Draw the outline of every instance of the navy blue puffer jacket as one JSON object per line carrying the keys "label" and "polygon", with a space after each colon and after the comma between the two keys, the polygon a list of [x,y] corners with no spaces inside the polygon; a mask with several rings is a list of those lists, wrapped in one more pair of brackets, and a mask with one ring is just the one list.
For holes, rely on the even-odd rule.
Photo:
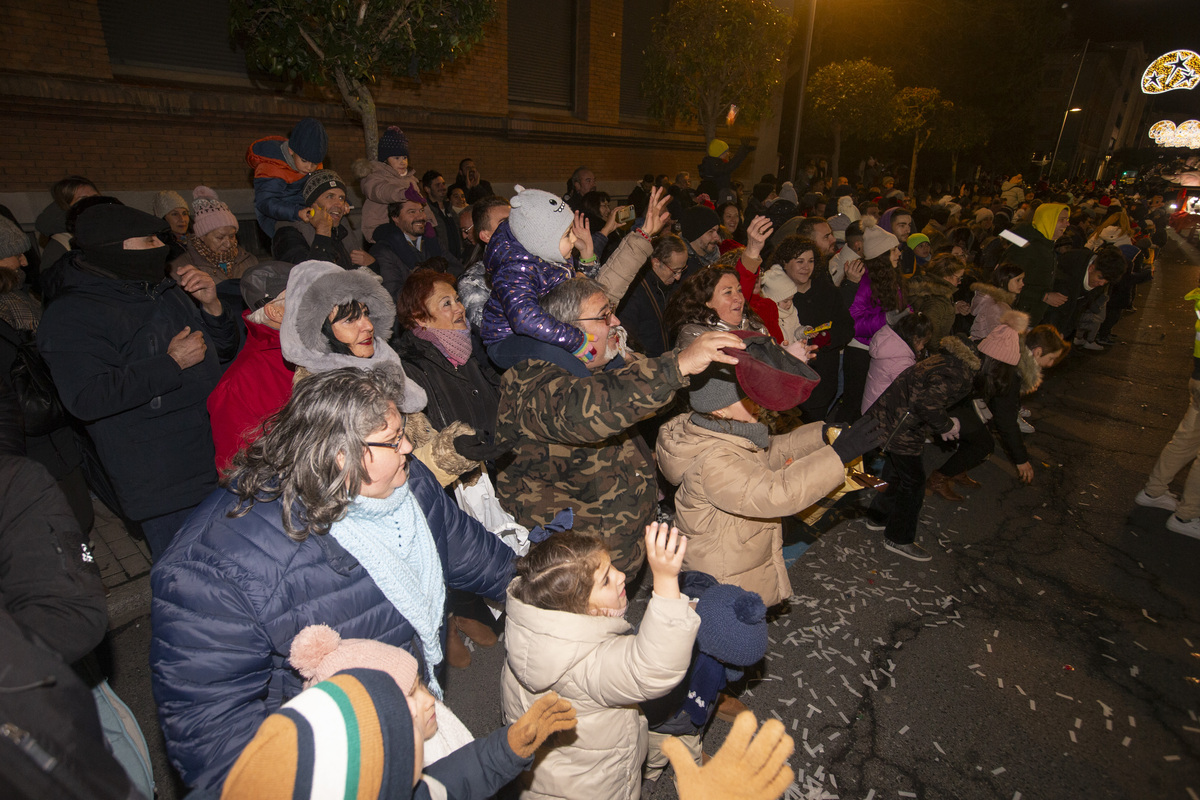
{"label": "navy blue puffer jacket", "polygon": [[[219,788],[232,765],[268,715],[303,690],[300,677],[286,662],[293,637],[307,625],[322,623],[331,626],[345,638],[365,638],[409,648],[415,630],[386,598],[358,562],[329,535],[315,535],[298,544],[284,533],[278,501],[255,504],[243,518],[226,516],[239,502],[234,494],[219,489],[198,506],[152,571],[152,684],[169,757],[189,786],[200,789]],[[425,466],[411,458],[409,482],[437,543],[447,586],[502,601],[513,573],[514,554],[500,540],[458,509]]]}

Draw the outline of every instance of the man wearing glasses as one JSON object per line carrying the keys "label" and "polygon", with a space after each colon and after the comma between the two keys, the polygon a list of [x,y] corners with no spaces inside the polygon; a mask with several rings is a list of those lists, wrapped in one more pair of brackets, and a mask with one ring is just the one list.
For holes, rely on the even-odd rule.
{"label": "man wearing glasses", "polygon": [[574,531],[598,536],[606,542],[614,565],[632,581],[644,561],[641,531],[654,518],[657,496],[654,464],[651,449],[637,431],[636,424],[667,408],[677,392],[713,362],[736,363],[720,348],[745,349],[740,338],[727,332],[704,333],[682,351],[668,351],[656,359],[623,352],[620,323],[603,285],[583,276],[560,283],[542,301],[543,310],[550,316],[596,338],[596,357],[585,363],[561,347],[520,336],[523,357],[503,376],[496,442],[513,446],[513,461],[497,478],[497,495],[503,506],[527,527],[548,523],[562,508],[574,509]]}

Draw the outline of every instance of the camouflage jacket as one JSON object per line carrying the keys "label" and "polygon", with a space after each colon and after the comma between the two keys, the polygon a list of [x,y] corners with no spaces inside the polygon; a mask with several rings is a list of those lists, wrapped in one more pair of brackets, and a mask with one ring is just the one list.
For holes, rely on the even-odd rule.
{"label": "camouflage jacket", "polygon": [[657,495],[653,455],[634,425],[665,408],[689,379],[679,373],[677,355],[671,351],[658,358],[615,362],[599,373],[588,373],[585,366],[561,348],[535,343],[534,348],[553,362],[534,357],[515,365],[502,378],[496,440],[513,446],[513,462],[497,476],[497,496],[504,508],[527,527],[549,522],[559,510],[569,507],[575,511],[574,530],[599,536],[608,543],[614,564],[631,577],[644,561],[643,527],[654,519]]}

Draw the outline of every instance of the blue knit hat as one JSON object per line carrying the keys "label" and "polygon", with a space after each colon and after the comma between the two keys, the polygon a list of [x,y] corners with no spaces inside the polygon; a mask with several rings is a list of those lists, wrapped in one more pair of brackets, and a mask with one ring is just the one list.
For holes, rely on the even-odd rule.
{"label": "blue knit hat", "polygon": [[321,122],[313,118],[304,118],[297,122],[287,143],[288,147],[295,153],[305,160],[319,165],[326,157],[328,145],[328,136]]}
{"label": "blue knit hat", "polygon": [[388,158],[394,156],[402,156],[407,158],[409,154],[409,144],[406,136],[398,126],[389,126],[380,139],[377,150],[378,161],[386,163]]}
{"label": "blue knit hat", "polygon": [[697,640],[700,651],[726,664],[737,666],[750,666],[761,660],[767,651],[767,640],[766,608],[760,595],[729,584],[721,584],[705,590],[695,609],[701,620]]}

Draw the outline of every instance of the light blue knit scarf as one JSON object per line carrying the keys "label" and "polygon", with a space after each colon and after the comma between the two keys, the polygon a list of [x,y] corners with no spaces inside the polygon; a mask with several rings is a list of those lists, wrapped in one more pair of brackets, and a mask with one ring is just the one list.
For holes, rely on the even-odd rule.
{"label": "light blue knit scarf", "polygon": [[383,500],[359,496],[348,507],[345,517],[331,525],[330,533],[365,569],[384,595],[414,628],[424,657],[427,684],[437,698],[443,697],[433,669],[444,659],[439,635],[447,596],[441,561],[427,521],[407,482]]}

